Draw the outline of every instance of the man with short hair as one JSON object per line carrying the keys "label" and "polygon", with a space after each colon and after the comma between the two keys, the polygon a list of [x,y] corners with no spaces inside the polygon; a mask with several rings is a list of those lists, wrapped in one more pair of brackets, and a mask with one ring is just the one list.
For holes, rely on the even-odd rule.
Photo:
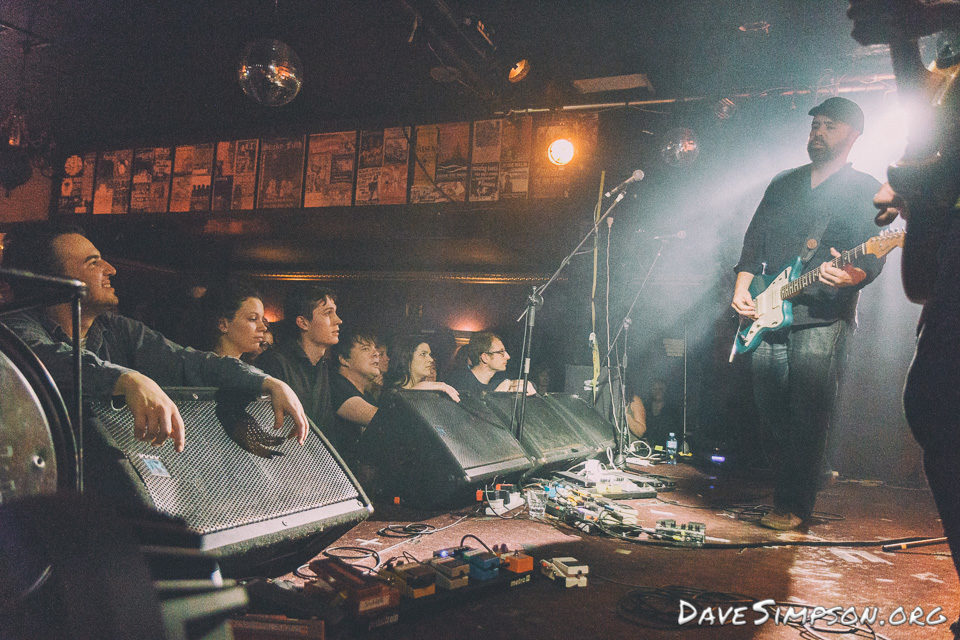
{"label": "man with short hair", "polygon": [[337,368],[331,375],[330,383],[332,407],[334,414],[332,423],[325,433],[330,439],[341,456],[349,463],[356,461],[358,454],[358,440],[377,412],[377,407],[367,399],[369,392],[383,379],[378,365],[380,357],[375,335],[360,331],[342,334],[338,343],[331,348],[331,355]]}
{"label": "man with short hair", "polygon": [[[473,335],[467,345],[463,347],[465,355],[466,366],[461,366],[452,371],[447,377],[446,382],[458,390],[476,394],[485,391],[517,391],[522,381],[505,379],[493,388],[492,381],[498,373],[505,372],[510,356],[500,338],[491,332],[480,332]],[[532,383],[528,382],[527,395],[536,393]]]}
{"label": "man with short hair", "polygon": [[859,290],[878,276],[883,262],[869,255],[854,265],[839,268],[831,265],[839,250],[850,250],[875,234],[871,199],[879,184],[873,177],[853,169],[846,157],[863,130],[864,118],[860,107],[846,98],[831,97],[808,112],[813,118],[806,148],[812,163],[780,173],[769,185],[746,231],[731,305],[744,319],[758,319],[757,306],[748,289],[757,274],[775,275],[800,255],[809,271],[819,271],[818,281],[793,298],[793,323],[788,329],[768,333],[752,355],[754,396],[764,424],[777,448],[774,510],[761,518],[760,525],[779,530],[796,529],[811,517],[816,499],[830,422],[848,339],[854,328]]}
{"label": "man with short hair", "polygon": [[[87,295],[82,301],[80,329],[83,393],[90,397],[108,398],[113,395],[123,395],[133,415],[135,437],[159,446],[170,437],[177,451],[182,451],[185,445],[184,423],[177,407],[160,386],[215,386],[269,393],[275,410],[275,428],[281,428],[285,413],[293,418],[299,443],[304,443],[308,427],[302,406],[289,386],[236,359],[181,347],[140,322],[115,313],[119,300],[110,280],[117,270],[105,260],[79,227],[42,226],[32,229],[22,229],[10,234],[4,254],[4,266],[79,280],[87,286]],[[74,392],[71,304],[65,303],[3,317],[3,322],[26,342],[42,361],[62,390]]]}
{"label": "man with short hair", "polygon": [[333,415],[330,394],[329,349],[338,343],[341,321],[337,313],[336,294],[330,289],[315,285],[307,285],[294,290],[286,298],[284,304],[284,316],[275,346],[258,357],[257,366],[290,385],[301,399],[307,416],[325,433],[332,425]]}

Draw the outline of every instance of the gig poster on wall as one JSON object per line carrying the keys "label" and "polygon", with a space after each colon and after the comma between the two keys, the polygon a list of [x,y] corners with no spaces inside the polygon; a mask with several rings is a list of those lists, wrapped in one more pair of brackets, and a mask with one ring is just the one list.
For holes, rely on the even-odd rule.
{"label": "gig poster on wall", "polygon": [[93,214],[123,214],[128,212],[131,180],[131,166],[133,154],[132,148],[126,150],[110,151],[101,153],[97,168],[97,176],[93,202]]}
{"label": "gig poster on wall", "polygon": [[498,196],[500,200],[526,198],[528,194],[530,165],[530,157],[532,145],[533,117],[528,115],[502,119],[502,127],[500,149],[500,160],[498,182]]}
{"label": "gig poster on wall", "polygon": [[299,137],[267,139],[262,141],[260,159],[260,175],[258,191],[258,208],[300,208],[303,184],[304,150],[304,137]]}
{"label": "gig poster on wall", "polygon": [[166,147],[136,149],[133,158],[133,172],[130,209],[131,213],[161,213],[167,211],[171,183],[172,165],[172,158],[171,149]]}
{"label": "gig poster on wall", "polygon": [[409,169],[409,127],[394,127],[382,130],[370,131],[362,131],[360,139],[360,162],[357,174],[357,183],[355,201],[356,205],[369,204],[404,204],[407,200],[407,177]]}
{"label": "gig poster on wall", "polygon": [[91,212],[92,206],[96,159],[96,152],[89,152],[82,155],[70,155],[64,163],[64,175],[60,185],[60,195],[58,203],[58,214],[85,214]]}
{"label": "gig poster on wall", "polygon": [[309,135],[304,203],[304,207],[351,206],[355,164],[357,131],[342,132],[313,134]]}
{"label": "gig poster on wall", "polygon": [[498,181],[501,144],[502,119],[497,119],[476,121],[474,125],[474,134],[471,159],[470,182],[469,201],[498,201],[499,189]]}
{"label": "gig poster on wall", "polygon": [[[464,202],[466,198],[467,171],[469,163],[469,140],[470,128],[467,122],[417,126],[417,161],[415,165],[413,186],[411,190],[411,203],[440,202]],[[425,140],[421,146],[420,137],[422,131]]]}
{"label": "gig poster on wall", "polygon": [[213,211],[244,210],[253,210],[255,201],[256,173],[259,139],[245,139],[247,140],[223,141],[217,143],[214,167],[212,206]]}
{"label": "gig poster on wall", "polygon": [[[538,122],[535,129],[533,171],[531,190],[534,198],[551,198],[568,197],[570,189],[575,182],[592,163],[598,136],[598,113],[588,113],[566,118],[562,121],[558,121],[549,116]],[[557,138],[568,138],[574,143],[575,153],[573,160],[567,166],[558,166],[551,163],[547,156],[547,149],[550,143]]]}
{"label": "gig poster on wall", "polygon": [[210,203],[214,146],[213,142],[204,144],[177,146],[175,149],[172,187],[169,212],[206,211],[210,209]]}

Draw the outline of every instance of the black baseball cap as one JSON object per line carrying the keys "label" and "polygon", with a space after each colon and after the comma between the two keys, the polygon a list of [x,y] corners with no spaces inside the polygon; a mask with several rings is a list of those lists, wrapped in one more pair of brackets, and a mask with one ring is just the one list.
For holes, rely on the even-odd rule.
{"label": "black baseball cap", "polygon": [[833,120],[843,122],[848,124],[862,133],[864,126],[864,115],[860,107],[854,102],[842,97],[832,97],[827,99],[809,111],[809,116],[823,115],[829,117]]}

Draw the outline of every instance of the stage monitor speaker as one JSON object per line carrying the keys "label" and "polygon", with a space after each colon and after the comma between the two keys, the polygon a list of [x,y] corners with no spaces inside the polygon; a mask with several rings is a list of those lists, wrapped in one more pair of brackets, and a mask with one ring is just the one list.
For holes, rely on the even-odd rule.
{"label": "stage monitor speaker", "polygon": [[611,388],[608,367],[601,367],[597,384],[596,401],[591,387],[593,376],[593,367],[588,365],[566,365],[564,391],[570,394],[577,395],[608,421],[612,423],[613,406],[618,406],[620,399],[620,377],[618,371],[614,370],[613,383]]}
{"label": "stage monitor speaker", "polygon": [[519,478],[532,465],[518,442],[487,412],[473,407],[463,396],[460,403],[454,402],[443,392],[429,390],[401,390],[384,393],[377,413],[361,439],[360,448],[361,467],[369,467],[374,475],[370,485],[387,500],[398,496],[403,504],[420,507],[440,507],[463,506],[475,500],[475,489],[495,480],[508,481]]}
{"label": "stage monitor speaker", "polygon": [[132,413],[125,405],[118,408],[110,401],[92,401],[86,410],[87,436],[85,475],[86,489],[102,494],[134,510],[148,506],[179,519],[199,538],[199,548],[218,559],[226,575],[260,575],[288,571],[309,558],[373,511],[368,498],[338,454],[315,428],[300,447],[295,439],[283,437],[292,429],[292,419],[287,417],[282,431],[273,430],[274,414],[269,398],[212,389],[180,388],[164,390],[175,401],[186,426],[186,449],[177,454],[170,444],[157,448],[134,438]]}
{"label": "stage monitor speaker", "polygon": [[567,416],[572,426],[579,431],[588,443],[598,449],[603,450],[615,446],[616,438],[615,426],[578,394],[550,393],[545,396],[548,404],[554,408],[557,412]]}
{"label": "stage monitor speaker", "polygon": [[[532,459],[535,468],[557,468],[570,466],[595,455],[602,449],[573,425],[570,417],[557,411],[543,396],[531,395],[526,398],[522,436],[520,442],[523,448]],[[516,397],[516,393],[495,392],[485,393],[480,397],[472,396],[462,398],[462,402],[486,408],[505,431],[510,432]]]}

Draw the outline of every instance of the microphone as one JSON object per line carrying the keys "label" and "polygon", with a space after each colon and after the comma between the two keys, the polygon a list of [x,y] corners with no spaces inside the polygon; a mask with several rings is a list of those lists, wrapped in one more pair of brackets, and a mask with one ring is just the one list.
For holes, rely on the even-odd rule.
{"label": "microphone", "polygon": [[651,239],[658,240],[667,240],[676,239],[681,240],[685,239],[687,234],[685,230],[681,230],[672,234],[657,236],[655,236]]}
{"label": "microphone", "polygon": [[609,191],[604,194],[604,197],[607,198],[616,193],[620,192],[630,184],[643,180],[646,174],[642,170],[638,169],[631,174],[631,176]]}

